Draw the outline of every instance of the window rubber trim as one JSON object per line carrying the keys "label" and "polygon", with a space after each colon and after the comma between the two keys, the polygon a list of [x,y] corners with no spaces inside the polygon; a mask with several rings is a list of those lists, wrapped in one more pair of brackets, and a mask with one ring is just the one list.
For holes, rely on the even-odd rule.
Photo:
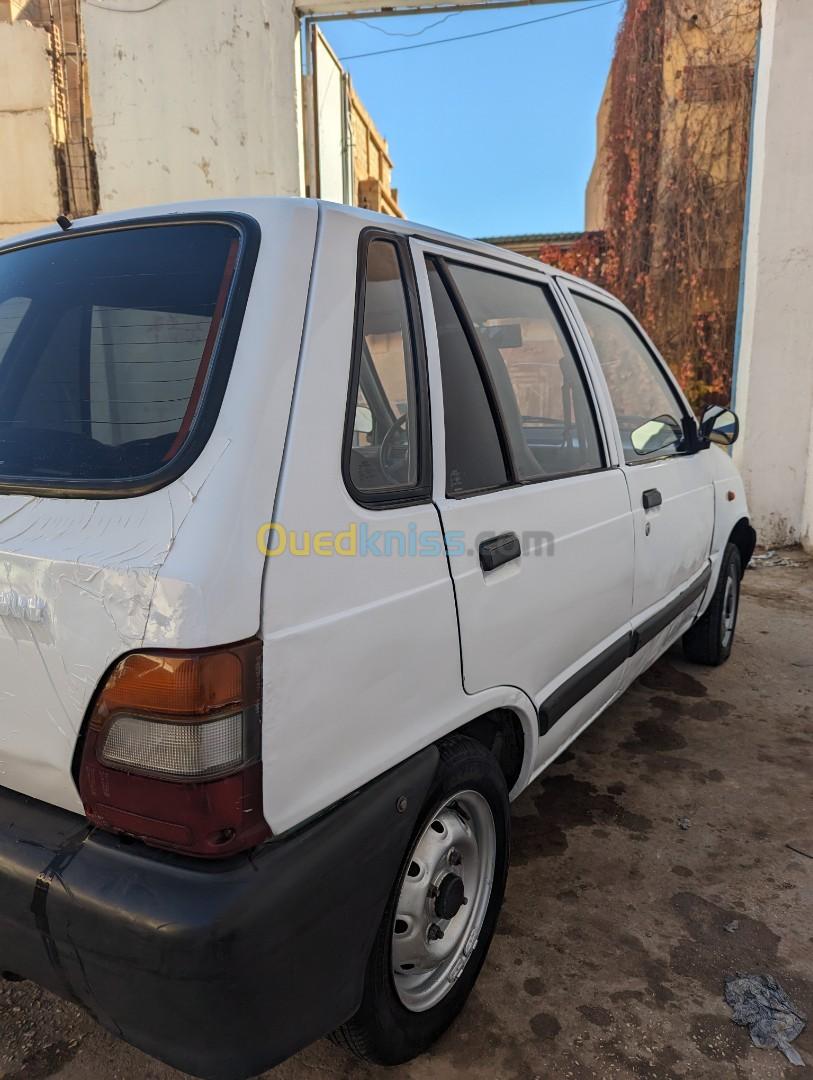
{"label": "window rubber trim", "polygon": [[186,473],[205,447],[214,429],[231,372],[249,296],[261,240],[261,228],[256,219],[242,212],[226,211],[222,212],[187,212],[140,217],[102,223],[76,224],[69,231],[0,246],[0,258],[14,251],[55,243],[75,243],[88,236],[158,227],[209,224],[228,225],[236,231],[240,240],[235,267],[221,323],[198,404],[185,441],[176,454],[164,465],[150,473],[135,477],[102,479],[58,480],[23,477],[0,477],[0,494],[27,494],[42,497],[111,499],[137,497],[163,488]]}
{"label": "window rubber trim", "polygon": [[[382,510],[432,502],[431,424],[429,410],[428,374],[424,332],[419,303],[417,284],[407,236],[376,226],[363,229],[359,234],[352,353],[341,458],[341,472],[346,489],[356,504],[370,510]],[[418,460],[417,483],[409,486],[370,492],[359,490],[353,482],[350,471],[350,460],[355,422],[355,409],[359,385],[363,346],[364,312],[368,248],[374,241],[384,241],[394,246],[400,271],[409,328],[416,402],[418,411],[416,430],[418,441]]]}
{"label": "window rubber trim", "polygon": [[469,492],[446,494],[446,498],[451,501],[459,501],[474,497],[510,490],[520,490],[535,486],[606,473],[619,470],[620,466],[614,465],[607,465],[583,470],[564,472],[527,480],[517,480],[516,482],[476,489]]}

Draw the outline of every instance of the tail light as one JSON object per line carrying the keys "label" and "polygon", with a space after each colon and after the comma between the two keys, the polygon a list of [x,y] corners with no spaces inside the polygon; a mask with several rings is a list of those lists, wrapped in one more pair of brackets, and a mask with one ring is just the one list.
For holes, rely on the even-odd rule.
{"label": "tail light", "polygon": [[80,792],[88,819],[99,827],[140,838],[146,843],[198,856],[221,857],[251,848],[271,834],[262,813],[262,774],[260,756],[261,675],[261,641],[255,640],[213,650],[136,652],[126,656],[115,666],[100,690],[88,724],[79,775]]}

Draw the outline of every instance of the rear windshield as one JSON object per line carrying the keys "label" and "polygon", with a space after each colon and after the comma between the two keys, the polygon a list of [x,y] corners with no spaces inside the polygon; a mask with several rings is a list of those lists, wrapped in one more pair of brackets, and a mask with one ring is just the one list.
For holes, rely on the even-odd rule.
{"label": "rear windshield", "polygon": [[119,487],[166,471],[189,441],[206,398],[237,265],[242,233],[225,222],[198,222],[144,226],[71,236],[0,253],[0,481],[72,488]]}

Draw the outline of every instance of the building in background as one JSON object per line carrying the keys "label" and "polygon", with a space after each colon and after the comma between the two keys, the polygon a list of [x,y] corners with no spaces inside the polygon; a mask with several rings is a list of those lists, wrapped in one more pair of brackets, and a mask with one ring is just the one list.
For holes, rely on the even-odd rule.
{"label": "building in background", "polygon": [[644,320],[698,406],[707,400],[733,401],[741,420],[741,436],[732,453],[745,479],[751,513],[761,543],[767,546],[802,545],[813,553],[813,144],[809,131],[813,105],[813,8],[808,0],[629,0],[611,70],[597,117],[597,155],[586,193],[586,233],[560,242],[541,237],[497,238],[493,241],[598,282],[622,297]]}
{"label": "building in background", "polygon": [[353,204],[367,209],[400,217],[404,216],[398,202],[398,190],[392,186],[393,161],[390,156],[388,142],[380,134],[372,119],[354,89],[348,75],[353,177]]}
{"label": "building in background", "polygon": [[[808,135],[813,106],[813,8],[808,0],[629,0],[598,121],[599,149],[587,193],[587,235],[501,238],[507,247],[527,251],[608,286],[641,315],[696,402],[727,399],[730,382],[744,430],[734,452],[745,477],[755,523],[764,544],[803,543],[813,550],[813,206],[813,142]],[[310,54],[305,80],[300,79],[300,21],[359,10],[356,0],[255,0],[72,0],[0,0],[0,237],[52,222],[58,212],[73,216],[152,202],[232,194],[323,194],[338,189],[344,199],[397,213],[397,194],[391,189],[389,151],[349,92],[310,102],[307,78],[331,59]],[[308,110],[322,118],[319,167],[303,119]],[[398,8],[430,10],[435,0],[399,0]],[[752,116],[751,75],[756,54],[757,68]],[[382,10],[379,0],[366,0],[363,11]]]}
{"label": "building in background", "polygon": [[761,0],[629,0],[597,118],[597,154],[586,192],[586,236],[561,253],[546,246],[542,257],[600,283],[621,297],[651,333],[696,406],[729,400],[736,331],[753,75]]}
{"label": "building in background", "polygon": [[46,0],[0,0],[0,142],[4,164],[0,174],[0,238],[53,222],[58,212],[78,216],[93,213],[98,205],[98,192],[89,116],[90,108],[77,0],[50,3]]}
{"label": "building in background", "polygon": [[[170,0],[0,0],[0,143],[5,164],[0,175],[0,238],[53,222],[60,212],[71,218],[154,203],[219,196],[313,194],[400,215],[388,146],[326,43],[311,59],[308,78],[300,80],[299,29],[295,11],[281,0]],[[317,146],[308,143],[303,113],[320,134]]]}
{"label": "building in background", "polygon": [[303,78],[305,158],[305,190],[313,196],[402,217],[397,190],[392,187],[393,164],[387,142],[380,133],[353,87],[350,77],[317,26],[311,23],[307,31],[308,66]]}

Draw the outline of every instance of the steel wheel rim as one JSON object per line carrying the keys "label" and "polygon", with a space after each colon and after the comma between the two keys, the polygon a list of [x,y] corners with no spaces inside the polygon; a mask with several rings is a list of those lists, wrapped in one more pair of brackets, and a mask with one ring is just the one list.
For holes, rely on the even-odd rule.
{"label": "steel wheel rim", "polygon": [[731,567],[728,573],[724,592],[722,612],[723,616],[722,623],[722,646],[727,648],[734,634],[738,605],[738,583],[735,568]]}
{"label": "steel wheel rim", "polygon": [[[496,829],[492,812],[487,800],[477,792],[466,789],[447,799],[432,816],[412,849],[397,901],[393,923],[391,956],[394,987],[401,1003],[410,1011],[423,1012],[438,1004],[454,986],[476,948],[491,896],[496,862]],[[459,900],[461,904],[450,918],[442,917],[451,912]]]}

